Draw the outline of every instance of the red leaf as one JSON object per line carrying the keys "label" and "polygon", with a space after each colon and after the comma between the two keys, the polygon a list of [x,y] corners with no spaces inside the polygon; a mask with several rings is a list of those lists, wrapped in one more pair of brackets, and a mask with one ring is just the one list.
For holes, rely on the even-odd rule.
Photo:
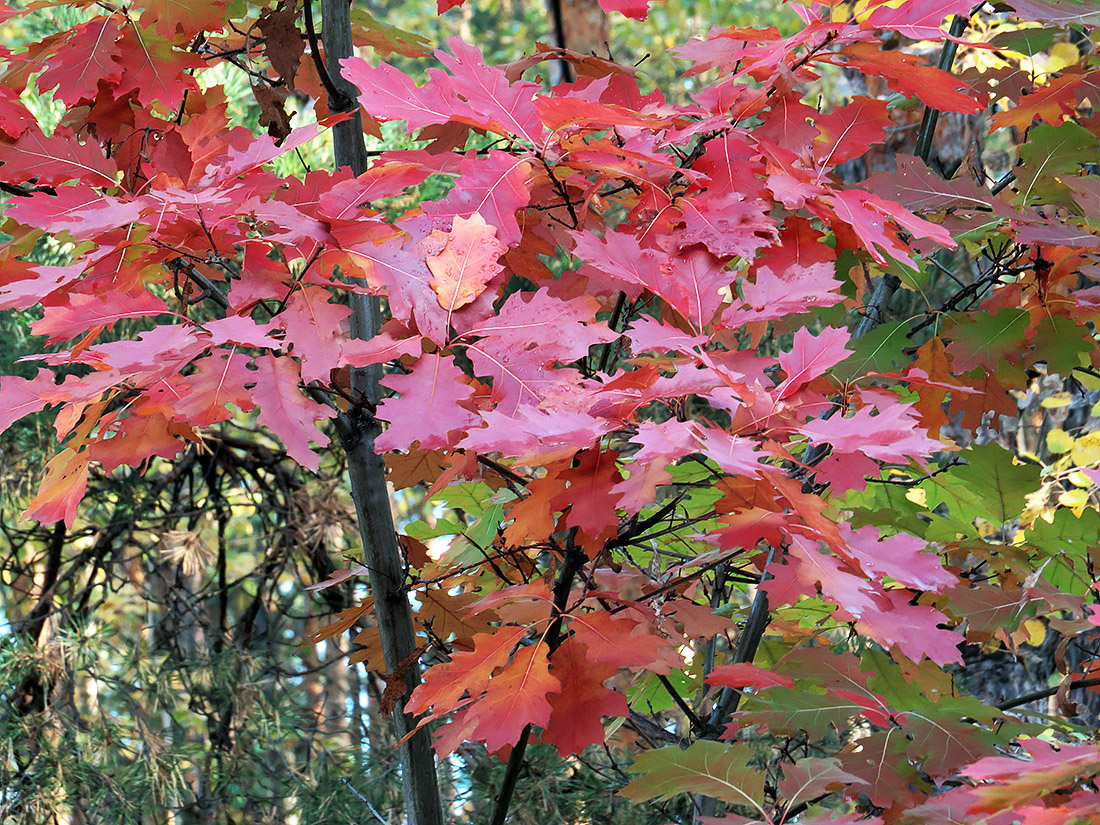
{"label": "red leaf", "polygon": [[49,370],[39,369],[35,377],[30,380],[16,376],[0,376],[0,433],[4,432],[16,421],[28,415],[38,412],[51,403],[47,396],[55,387],[53,375]]}
{"label": "red leaf", "polygon": [[907,591],[889,590],[879,594],[874,607],[857,616],[856,628],[888,649],[896,645],[906,657],[918,664],[924,655],[941,667],[951,664],[964,664],[958,645],[964,641],[963,637],[954,631],[938,628],[939,624],[948,622],[947,617],[939,611],[927,606],[910,604],[910,596]]}
{"label": "red leaf", "polygon": [[56,87],[55,97],[71,106],[96,98],[100,82],[112,82],[120,80],[123,68],[113,61],[122,53],[117,42],[122,33],[113,17],[99,17],[76,27],[58,51],[47,59],[48,69],[39,77],[38,88],[44,91]]}
{"label": "red leaf", "polygon": [[741,663],[716,667],[704,680],[707,684],[740,689],[750,687],[756,690],[774,686],[793,687],[793,680],[749,663]]}
{"label": "red leaf", "polygon": [[450,712],[458,706],[460,698],[468,692],[471,698],[476,699],[484,692],[494,671],[507,663],[515,646],[527,631],[526,627],[505,626],[492,633],[479,633],[472,638],[473,648],[470,652],[458,651],[453,654],[450,661],[435,665],[426,672],[423,681],[413,692],[406,706],[408,713],[420,714],[432,709],[431,713],[421,724]]}
{"label": "red leaf", "polygon": [[527,186],[531,171],[529,163],[504,152],[490,151],[487,155],[464,158],[458,165],[459,176],[455,186],[440,203],[427,202],[423,204],[425,214],[438,217],[468,219],[477,214],[496,230],[497,237],[509,247],[520,243],[521,231],[515,212],[529,202],[530,196]]}
{"label": "red leaf", "polygon": [[53,185],[77,180],[92,185],[103,187],[115,187],[118,170],[112,162],[107,159],[99,145],[91,142],[80,143],[60,129],[48,138],[39,129],[30,129],[12,145],[0,147],[0,157],[3,161],[0,174],[5,182],[20,183],[36,177],[39,184]]}
{"label": "red leaf", "polygon": [[301,465],[317,473],[321,458],[309,448],[309,442],[314,442],[319,447],[325,447],[330,439],[316,427],[316,422],[333,417],[336,413],[331,408],[306,397],[299,388],[301,378],[299,365],[294,359],[287,357],[278,358],[269,353],[254,359],[257,370],[251,396],[259,410],[258,421],[281,439],[287,449],[287,454]]}
{"label": "red leaf", "polygon": [[576,614],[570,618],[570,628],[576,641],[586,647],[588,660],[592,665],[609,664],[618,667],[645,667],[659,673],[669,673],[665,658],[673,646],[669,640],[655,634],[647,624],[625,615],[614,615],[602,611]]}
{"label": "red leaf", "polygon": [[42,318],[32,324],[31,329],[35,335],[48,335],[48,344],[69,340],[88,330],[111,328],[120,320],[150,316],[171,312],[162,300],[146,291],[135,294],[113,292],[107,299],[99,296],[79,293],[69,293],[64,305],[46,307]]}
{"label": "red leaf", "polygon": [[844,57],[846,63],[871,76],[884,77],[892,89],[909,96],[915,96],[930,107],[945,111],[973,114],[981,110],[981,105],[975,97],[975,93],[953,75],[927,63],[919,57],[899,50],[883,51],[875,44],[866,42],[857,42],[844,45],[838,54]]}
{"label": "red leaf", "polygon": [[484,696],[469,707],[466,717],[475,724],[472,737],[485,742],[488,751],[494,752],[507,745],[515,744],[528,724],[545,726],[549,720],[552,708],[547,695],[562,690],[563,686],[557,677],[549,673],[548,648],[545,642],[519,648],[510,664],[490,679]]}
{"label": "red leaf", "polygon": [[426,354],[421,357],[407,375],[395,374],[387,376],[381,383],[401,394],[400,399],[387,398],[379,405],[377,414],[380,419],[390,422],[390,427],[375,440],[378,451],[393,450],[407,451],[413,442],[419,442],[421,449],[428,450],[453,446],[457,433],[462,433],[481,424],[475,413],[462,405],[474,396],[474,389],[452,359],[438,354]]}
{"label": "red leaf", "polygon": [[656,0],[599,0],[599,4],[603,11],[609,13],[614,12],[618,12],[629,18],[642,20],[647,17],[649,4]]}
{"label": "red leaf", "polygon": [[901,262],[911,264],[911,251],[900,240],[895,229],[890,226],[887,219],[891,219],[915,237],[929,238],[950,249],[956,245],[949,232],[942,227],[912,215],[902,206],[856,190],[837,190],[831,195],[832,205],[837,217],[852,226],[863,243],[865,248],[878,263],[886,264],[887,260],[880,251],[885,252]]}
{"label": "red leaf", "polygon": [[894,126],[888,114],[886,101],[855,96],[852,103],[815,118],[815,124],[821,132],[813,147],[814,159],[823,167],[833,166],[865,154],[871,146],[885,141],[887,130]]}
{"label": "red leaf", "polygon": [[173,459],[186,445],[182,438],[196,439],[190,426],[168,420],[164,415],[157,413],[153,415],[132,415],[120,420],[111,427],[111,437],[101,439],[90,444],[88,451],[91,460],[99,462],[106,473],[122,465],[137,466],[153,456]]}
{"label": "red leaf", "polygon": [[23,517],[36,520],[42,524],[51,524],[63,519],[67,527],[71,527],[75,519],[77,506],[83,497],[86,487],[89,471],[89,456],[87,452],[68,448],[63,450],[47,463],[44,477],[34,498],[23,513]]}
{"label": "red leaf", "polygon": [[911,457],[924,457],[942,448],[940,442],[932,440],[921,432],[909,406],[896,402],[889,405],[884,404],[876,416],[868,406],[858,410],[850,417],[834,416],[828,419],[816,419],[800,425],[799,429],[815,440],[831,443],[834,453],[863,454],[880,461],[904,463]]}
{"label": "red leaf", "polygon": [[590,744],[602,744],[604,740],[603,716],[626,717],[629,713],[629,706],[624,695],[605,686],[606,681],[618,674],[618,668],[611,664],[593,664],[588,661],[585,646],[571,636],[556,650],[551,658],[552,675],[560,681],[561,691],[549,694],[551,713],[541,738],[543,743],[554,745],[562,757],[581,753]]}
{"label": "red leaf", "polygon": [[147,389],[140,404],[141,413],[147,416],[159,411],[173,420],[187,423],[193,426],[207,426],[229,419],[232,414],[227,405],[232,404],[245,413],[253,408],[252,394],[245,387],[255,381],[255,374],[246,368],[251,359],[241,353],[233,351],[214,353],[195,362],[196,370],[187,376],[173,380],[162,380]]}
{"label": "red leaf", "polygon": [[683,228],[676,236],[677,245],[681,250],[695,243],[702,243],[715,255],[721,257],[739,256],[749,261],[762,248],[778,238],[775,222],[768,214],[768,204],[760,200],[746,200],[736,193],[718,196],[687,198],[678,203],[684,222]]}
{"label": "red leaf", "polygon": [[822,375],[829,369],[847,358],[852,352],[844,347],[850,339],[850,334],[845,330],[828,327],[820,331],[816,338],[804,327],[795,332],[792,352],[779,354],[779,362],[787,376],[776,390],[776,397],[780,400],[788,398],[816,378]]}
{"label": "red leaf", "polygon": [[119,44],[120,56],[117,61],[124,71],[115,94],[119,96],[133,90],[139,102],[146,107],[156,102],[169,109],[174,109],[181,104],[185,93],[189,91],[198,92],[200,87],[190,73],[207,65],[199,56],[173,48],[173,43],[147,29],[142,30],[132,23],[124,29],[122,38]]}
{"label": "red leaf", "polygon": [[928,543],[918,537],[902,533],[882,539],[875,527],[869,526],[854,531],[849,525],[840,525],[840,533],[853,557],[867,574],[879,580],[888,576],[901,585],[923,591],[939,592],[958,584],[958,577],[945,569],[939,557],[933,553],[924,553]]}

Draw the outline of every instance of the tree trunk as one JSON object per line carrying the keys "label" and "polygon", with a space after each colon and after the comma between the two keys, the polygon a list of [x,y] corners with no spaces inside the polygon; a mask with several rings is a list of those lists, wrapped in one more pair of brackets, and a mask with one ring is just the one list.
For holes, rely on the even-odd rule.
{"label": "tree trunk", "polygon": [[[352,371],[352,393],[358,405],[338,417],[337,428],[348,458],[350,480],[373,597],[387,673],[396,674],[405,666],[403,677],[407,696],[420,681],[420,671],[415,659],[416,644],[407,592],[404,586],[405,573],[392,519],[384,466],[373,445],[380,428],[371,412],[378,401],[381,365]],[[434,757],[427,728],[415,733],[399,748],[408,825],[441,825],[442,820]],[[338,90],[357,102],[357,89],[341,77],[339,61],[353,54],[349,1],[345,0],[322,0],[323,38],[328,73]],[[367,170],[367,162],[359,106],[354,102],[355,117],[338,125],[333,129],[336,167],[349,166],[357,176]],[[369,339],[377,333],[381,320],[380,299],[360,293],[351,293],[352,334],[359,339]],[[398,738],[408,736],[417,726],[413,717],[404,712],[404,696],[392,713]],[[338,102],[330,99],[330,109],[339,110]]]}

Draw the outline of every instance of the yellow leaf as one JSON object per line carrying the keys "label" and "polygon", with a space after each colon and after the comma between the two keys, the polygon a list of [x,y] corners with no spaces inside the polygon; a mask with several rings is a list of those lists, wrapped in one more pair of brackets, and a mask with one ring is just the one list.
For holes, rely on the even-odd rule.
{"label": "yellow leaf", "polygon": [[1067,392],[1058,392],[1046,397],[1041,400],[1041,407],[1046,409],[1059,408],[1067,406],[1073,401],[1072,396]]}
{"label": "yellow leaf", "polygon": [[1041,645],[1045,639],[1047,629],[1045,623],[1037,619],[1025,621],[1024,626],[1028,634],[1027,643],[1033,647],[1037,647]]}
{"label": "yellow leaf", "polygon": [[1068,451],[1074,446],[1074,438],[1061,429],[1055,429],[1048,432],[1046,440],[1048,449],[1053,453],[1063,453]]}
{"label": "yellow leaf", "polygon": [[1051,50],[1049,59],[1046,68],[1047,73],[1054,73],[1060,71],[1068,66],[1074,65],[1079,61],[1081,56],[1076,46],[1067,42],[1061,42],[1054,45]]}
{"label": "yellow leaf", "polygon": [[1100,462],[1100,433],[1093,432],[1081,437],[1074,442],[1071,453],[1073,462],[1077,466],[1086,466]]}
{"label": "yellow leaf", "polygon": [[927,507],[927,492],[922,488],[912,488],[907,491],[905,495],[906,499],[921,507]]}
{"label": "yellow leaf", "polygon": [[1087,488],[1091,487],[1093,484],[1092,480],[1083,471],[1078,470],[1071,473],[1068,477],[1069,482],[1078,487]]}
{"label": "yellow leaf", "polygon": [[1076,489],[1064,492],[1059,495],[1059,502],[1063,507],[1076,508],[1084,507],[1088,502],[1089,495],[1087,491],[1082,489]]}

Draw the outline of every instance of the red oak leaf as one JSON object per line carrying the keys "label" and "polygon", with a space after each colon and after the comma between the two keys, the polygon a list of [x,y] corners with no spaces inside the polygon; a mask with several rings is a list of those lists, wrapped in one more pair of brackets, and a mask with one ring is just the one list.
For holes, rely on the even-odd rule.
{"label": "red oak leaf", "polygon": [[822,166],[833,166],[865,154],[871,145],[884,142],[888,130],[894,125],[888,114],[886,101],[862,97],[854,97],[852,103],[815,118],[815,124],[821,132],[813,148],[814,159]]}
{"label": "red oak leaf", "polygon": [[473,397],[474,390],[465,375],[455,364],[452,358],[434,354],[426,354],[419,359],[408,374],[389,374],[381,383],[401,394],[400,399],[387,398],[379,405],[377,414],[380,419],[390,422],[390,427],[375,440],[378,451],[393,450],[407,451],[413,442],[419,441],[421,449],[428,450],[453,446],[457,433],[462,433],[481,424],[479,416],[462,405]]}
{"label": "red oak leaf", "polygon": [[61,49],[47,59],[48,69],[39,76],[38,88],[45,91],[56,87],[55,97],[70,106],[96,98],[100,81],[113,82],[121,78],[122,68],[113,61],[121,52],[117,42],[122,32],[113,17],[99,17],[75,27]]}
{"label": "red oak leaf", "polygon": [[775,222],[768,214],[769,206],[764,201],[744,199],[739,193],[711,196],[704,195],[680,200],[678,205],[683,218],[683,227],[676,236],[678,247],[682,249],[696,243],[704,244],[714,255],[721,257],[739,256],[750,261],[760,249],[777,239],[778,235]]}
{"label": "red oak leaf", "polygon": [[918,427],[910,406],[896,402],[882,407],[876,416],[870,407],[864,407],[848,417],[834,416],[828,419],[816,419],[799,426],[800,430],[815,440],[831,443],[834,453],[863,454],[876,460],[904,463],[911,457],[927,456],[943,447],[940,443],[929,438]]}
{"label": "red oak leaf", "polygon": [[334,416],[336,412],[329,407],[307,398],[299,388],[301,377],[298,362],[288,357],[276,357],[269,353],[255,359],[256,373],[252,397],[259,410],[258,421],[279,438],[286,446],[288,455],[303,466],[316,472],[320,464],[320,457],[309,448],[309,441],[321,448],[329,444],[329,438],[316,427],[316,422]]}
{"label": "red oak leaf", "polygon": [[199,56],[174,48],[172,42],[146,29],[142,29],[134,25],[128,25],[123,31],[116,60],[123,72],[116,91],[117,97],[132,90],[141,104],[147,107],[156,102],[169,109],[174,109],[180,105],[186,91],[199,91],[199,87],[191,72],[202,67],[206,64]]}
{"label": "red oak leaf", "polygon": [[111,437],[101,439],[90,444],[88,451],[91,460],[99,462],[106,473],[124,464],[135,466],[154,456],[173,459],[186,445],[182,438],[196,438],[189,426],[168,420],[164,415],[158,413],[153,415],[131,415],[115,422],[110,429]]}
{"label": "red oak leaf", "polygon": [[317,381],[328,382],[331,370],[338,366],[338,356],[345,337],[341,332],[341,326],[352,310],[346,305],[331,303],[329,292],[319,287],[306,286],[293,292],[283,311],[276,316],[271,323],[272,328],[285,330],[284,348],[301,361],[302,380],[306,382]]}
{"label": "red oak leaf", "polygon": [[406,706],[408,713],[420,714],[432,709],[431,713],[421,724],[436,718],[454,710],[465,693],[469,692],[470,697],[476,699],[484,692],[494,671],[507,663],[515,646],[527,632],[527,627],[504,626],[492,633],[479,633],[472,637],[473,650],[455,652],[449,661],[435,665],[426,672],[423,681],[413,692]]}
{"label": "red oak leaf", "polygon": [[37,122],[33,115],[29,112],[16,91],[7,87],[0,87],[0,130],[10,138],[17,138]]}
{"label": "red oak leaf", "polygon": [[529,203],[530,195],[527,186],[531,173],[530,163],[504,152],[491,151],[485,155],[465,158],[458,163],[459,176],[455,186],[442,201],[423,203],[424,213],[431,216],[448,218],[461,217],[467,219],[477,214],[496,229],[497,237],[509,247],[519,244],[522,233],[515,212]]}
{"label": "red oak leaf", "polygon": [[619,519],[616,510],[618,496],[613,493],[613,487],[621,478],[616,462],[617,452],[594,449],[582,452],[575,458],[575,465],[559,474],[559,478],[568,483],[568,488],[551,501],[551,506],[555,511],[569,509],[564,522],[567,526],[578,528],[591,539],[614,536],[608,531],[618,527]]}
{"label": "red oak leaf", "polygon": [[93,142],[79,143],[75,137],[60,129],[48,138],[38,129],[30,129],[11,146],[4,147],[3,164],[0,168],[0,177],[7,182],[20,183],[35,177],[39,184],[52,185],[77,180],[94,186],[115,187],[118,170],[114,163],[107,159],[99,145]]}
{"label": "red oak leaf", "polygon": [[492,380],[492,399],[500,411],[513,416],[523,405],[538,405],[553,388],[566,388],[574,379],[570,371],[552,368],[557,362],[568,363],[586,355],[592,345],[614,341],[615,334],[594,320],[599,303],[589,296],[582,296],[566,301],[552,299],[545,289],[535,293],[512,294],[498,314],[463,331],[462,338],[469,339],[480,336],[480,340],[469,344],[468,351],[476,375]]}
{"label": "red oak leaf", "polygon": [[142,413],[147,416],[159,411],[173,420],[196,426],[207,426],[229,419],[232,414],[227,405],[232,404],[245,413],[253,408],[252,394],[245,387],[255,382],[255,373],[248,369],[249,357],[237,351],[227,352],[223,351],[214,353],[195,362],[196,372],[174,380],[163,380],[148,386],[139,405]]}
{"label": "red oak leaf", "polygon": [[915,589],[939,592],[958,584],[958,577],[945,569],[939,557],[932,553],[924,553],[928,543],[918,537],[902,533],[882,539],[875,527],[869,526],[854,531],[849,525],[840,525],[840,534],[846,543],[848,551],[864,571],[878,579],[888,576],[901,585]]}
{"label": "red oak leaf", "polygon": [[162,300],[146,291],[135,294],[112,292],[109,297],[69,292],[64,305],[46,307],[42,318],[32,324],[31,328],[34,335],[48,335],[47,344],[69,340],[90,329],[104,329],[113,327],[119,320],[157,315],[171,312]]}
{"label": "red oak leaf", "polygon": [[846,63],[870,75],[885,78],[891,88],[908,96],[916,96],[927,105],[945,111],[975,114],[981,107],[972,90],[954,76],[928,63],[916,56],[899,50],[883,51],[876,44],[865,42],[847,43],[838,53]]}
{"label": "red oak leaf", "polygon": [[926,0],[920,3],[906,3],[898,7],[884,3],[873,10],[864,25],[869,28],[886,29],[898,31],[902,36],[916,40],[939,40],[945,34],[941,26],[948,15],[964,15],[968,17],[973,4],[968,4],[968,0]]}
{"label": "red oak leaf", "polygon": [[147,18],[155,20],[155,29],[163,36],[169,39],[173,38],[178,30],[189,37],[201,31],[216,32],[221,30],[225,25],[223,21],[226,11],[226,0],[142,0],[137,5],[146,11],[141,20],[144,24]]}
{"label": "red oak leaf", "polygon": [[554,745],[562,757],[581,753],[590,744],[602,744],[604,740],[603,716],[626,717],[629,713],[629,706],[624,695],[605,686],[605,682],[619,672],[614,664],[593,664],[588,661],[586,647],[572,636],[556,650],[551,658],[552,674],[559,679],[563,689],[548,696],[552,712],[541,736],[542,743]]}
{"label": "red oak leaf", "polygon": [[878,594],[875,606],[857,617],[856,628],[888,649],[896,645],[906,657],[918,664],[925,656],[941,667],[951,664],[964,664],[958,646],[965,639],[956,632],[937,627],[948,620],[945,615],[932,607],[911,604],[909,591],[889,590]]}
{"label": "red oak leaf", "polygon": [[693,436],[694,430],[691,423],[673,419],[660,424],[647,420],[640,423],[636,434],[631,437],[631,442],[642,445],[640,450],[632,454],[633,460],[628,466],[629,477],[615,486],[613,491],[621,497],[619,504],[630,512],[637,512],[654,500],[656,489],[659,485],[672,483],[672,476],[666,468],[678,459],[698,451],[699,447]]}
{"label": "red oak leaf", "polygon": [[756,690],[774,686],[793,687],[793,680],[749,663],[740,663],[715,667],[711,673],[704,679],[707,684],[740,689],[750,687]]}
{"label": "red oak leaf", "polygon": [[655,634],[648,624],[625,615],[613,615],[601,610],[573,615],[570,619],[570,629],[575,639],[586,647],[588,660],[592,665],[609,664],[618,667],[645,667],[660,673],[668,674],[668,666],[663,659],[673,649],[670,640]]}
{"label": "red oak leaf", "polygon": [[432,82],[422,89],[416,86],[413,80],[399,70],[384,62],[372,66],[361,58],[353,57],[341,61],[344,77],[358,87],[360,104],[378,120],[406,120],[410,132],[428,125],[447,123],[453,116],[461,103],[451,91]]}
{"label": "red oak leaf", "polygon": [[486,65],[481,51],[458,37],[452,37],[447,40],[452,54],[439,50],[435,53],[436,57],[454,76],[449,79],[437,74],[433,79],[464,103],[465,122],[475,125],[483,124],[496,133],[515,135],[536,146],[542,133],[542,125],[533,99],[541,90],[540,84],[524,81],[511,82],[501,68]]}
{"label": "red oak leaf", "polygon": [[40,369],[32,380],[15,376],[0,376],[0,433],[4,432],[16,421],[28,415],[38,412],[51,403],[45,395],[55,388],[53,375],[49,370]]}
{"label": "red oak leaf", "polygon": [[946,247],[952,248],[956,245],[947,230],[913,215],[900,205],[857,190],[837,190],[830,196],[837,217],[852,227],[874,259],[884,265],[887,261],[880,251],[884,251],[899,261],[911,264],[911,252],[900,240],[895,229],[887,221],[891,219],[915,237],[929,238]]}
{"label": "red oak leaf", "polygon": [[528,724],[544,727],[550,718],[552,708],[547,695],[563,690],[563,685],[556,676],[549,672],[548,648],[545,642],[519,648],[511,662],[490,680],[483,697],[473,703],[467,711],[468,719],[475,723],[472,738],[484,741],[488,751],[494,752],[505,746],[515,744]]}
{"label": "red oak leaf", "polygon": [[1100,772],[1100,748],[1092,744],[1075,745],[1062,743],[1056,746],[1040,739],[1022,739],[1019,744],[1027,758],[1020,756],[991,756],[985,757],[960,770],[963,775],[987,784],[974,789],[973,794],[979,801],[970,809],[972,814],[992,813],[1003,810],[1011,810],[1026,803],[1045,798],[1053,792],[1079,778],[1093,777]]}
{"label": "red oak leaf", "polygon": [[441,307],[449,314],[471,303],[484,291],[489,282],[499,275],[503,269],[498,259],[508,248],[497,238],[495,227],[489,225],[478,212],[467,219],[457,215],[449,232],[434,231],[422,244],[426,263],[432,275],[431,285]]}
{"label": "red oak leaf", "polygon": [[796,331],[791,352],[779,354],[779,362],[787,376],[776,390],[776,397],[780,400],[788,398],[814,379],[822,375],[829,369],[847,358],[852,352],[844,347],[851,338],[847,330],[826,327],[815,337],[804,327]]}
{"label": "red oak leaf", "polygon": [[647,17],[649,4],[656,0],[599,0],[599,4],[603,11],[609,13],[614,11],[622,14],[627,17],[635,19],[642,20]]}
{"label": "red oak leaf", "polygon": [[841,608],[844,614],[856,619],[867,612],[874,612],[876,608],[876,596],[880,591],[861,575],[857,575],[832,554],[820,552],[815,541],[796,535],[792,537],[783,565],[773,565],[768,568],[774,577],[759,585],[777,604],[795,604],[802,595],[816,596],[818,585],[825,599]]}
{"label": "red oak leaf", "polygon": [[25,518],[33,519],[43,524],[50,524],[63,520],[67,527],[71,527],[75,519],[77,506],[84,495],[88,478],[90,457],[87,452],[68,448],[63,450],[47,463],[44,476],[37,493],[23,514]]}

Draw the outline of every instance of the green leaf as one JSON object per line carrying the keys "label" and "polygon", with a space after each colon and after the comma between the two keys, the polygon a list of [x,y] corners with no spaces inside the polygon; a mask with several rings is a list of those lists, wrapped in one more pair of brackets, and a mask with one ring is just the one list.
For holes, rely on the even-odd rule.
{"label": "green leaf", "polygon": [[1031,342],[1034,349],[1048,365],[1048,373],[1067,375],[1082,364],[1082,356],[1086,356],[1093,346],[1092,336],[1068,317],[1060,315],[1048,315],[1037,324],[1035,336]]}
{"label": "green leaf", "polygon": [[759,810],[763,795],[765,774],[757,767],[748,765],[755,757],[754,749],[744,744],[727,745],[719,742],[701,740],[684,750],[675,745],[648,751],[638,756],[630,770],[641,775],[621,790],[620,794],[636,801],[652,799],[668,799],[680,793],[697,793],[716,798],[729,803],[748,806]]}
{"label": "green leaf", "polygon": [[[628,701],[631,706],[635,706],[647,712],[654,711],[673,710],[676,706],[667,689],[654,674],[648,674],[628,690]],[[682,696],[691,694],[700,687],[700,683],[682,670],[672,670],[667,678],[677,692]]]}
{"label": "green leaf", "polygon": [[1081,164],[1094,163],[1097,157],[1097,137],[1073,121],[1067,121],[1056,127],[1040,124],[1029,130],[1027,143],[1020,147],[1019,154],[1024,166],[1015,169],[1022,203],[1028,204],[1036,200],[1047,202],[1068,202],[1072,200],[1070,192],[1058,179],[1062,176],[1076,176],[1080,169]]}
{"label": "green leaf", "polygon": [[1026,496],[1040,486],[1039,468],[1033,465],[1014,464],[1012,454],[994,443],[971,447],[959,455],[969,463],[954,467],[925,481],[921,487],[926,490],[930,509],[942,504],[946,506],[954,519],[970,522],[977,518],[982,518],[1002,525],[1017,518],[1024,509]]}
{"label": "green leaf", "polygon": [[1045,51],[1053,46],[1056,38],[1064,36],[1064,29],[1053,28],[1021,28],[1017,30],[998,33],[990,42],[997,48],[1012,51],[1031,57]]}
{"label": "green leaf", "polygon": [[1024,309],[1002,308],[994,312],[972,313],[953,313],[945,319],[944,334],[952,340],[947,349],[954,358],[954,368],[960,372],[969,372],[977,368],[992,370],[1004,359],[1018,355],[1023,350],[1028,329],[1030,325],[1030,316]]}
{"label": "green leaf", "polygon": [[848,380],[865,375],[869,372],[895,372],[911,360],[903,351],[910,343],[908,338],[909,326],[907,322],[900,321],[878,325],[858,341],[849,342],[848,346],[854,353],[832,369],[832,374],[840,380]]}

